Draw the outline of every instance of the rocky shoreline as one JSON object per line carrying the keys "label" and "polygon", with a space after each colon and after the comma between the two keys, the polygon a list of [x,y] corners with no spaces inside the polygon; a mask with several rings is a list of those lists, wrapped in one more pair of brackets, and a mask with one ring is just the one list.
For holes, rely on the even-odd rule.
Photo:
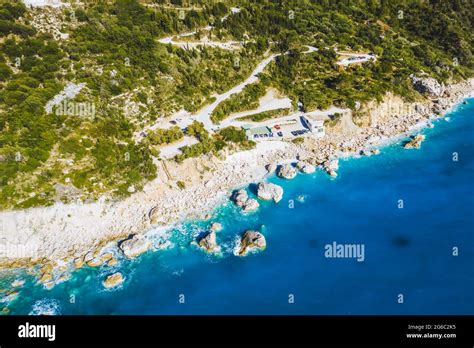
{"label": "rocky shoreline", "polygon": [[[4,222],[0,237],[3,248],[0,259],[0,269],[25,267],[33,270],[43,284],[48,287],[66,279],[71,270],[85,266],[92,267],[115,265],[120,257],[132,258],[150,250],[158,250],[169,246],[166,241],[166,226],[188,219],[210,219],[212,209],[229,198],[230,190],[252,183],[259,183],[259,197],[278,202],[283,194],[279,189],[263,182],[266,176],[276,171],[277,175],[290,179],[296,176],[297,171],[310,174],[318,167],[324,170],[331,176],[337,176],[338,157],[351,154],[369,155],[378,152],[376,148],[388,140],[405,135],[417,127],[430,124],[430,120],[439,117],[464,98],[472,94],[474,87],[474,78],[445,88],[432,90],[416,80],[430,96],[419,103],[406,103],[398,97],[388,94],[382,103],[368,105],[358,112],[364,116],[358,118],[358,127],[337,125],[327,129],[327,135],[322,138],[306,137],[303,144],[278,141],[259,143],[254,150],[229,154],[226,159],[205,156],[199,159],[189,159],[181,164],[166,162],[166,177],[162,171],[156,180],[147,184],[143,190],[122,201],[113,201],[104,197],[96,202],[88,204],[58,204],[51,207],[37,208],[21,211],[0,213]],[[239,203],[243,210],[253,211],[258,208],[258,203],[240,191]],[[213,250],[215,231],[211,231],[208,238],[202,242],[202,248]],[[152,242],[145,233],[161,227],[159,242]],[[173,184],[178,180],[186,181],[186,189],[181,190]],[[118,274],[112,283],[121,281]],[[287,163],[296,162],[296,168]],[[432,92],[442,94],[433,96]]]}

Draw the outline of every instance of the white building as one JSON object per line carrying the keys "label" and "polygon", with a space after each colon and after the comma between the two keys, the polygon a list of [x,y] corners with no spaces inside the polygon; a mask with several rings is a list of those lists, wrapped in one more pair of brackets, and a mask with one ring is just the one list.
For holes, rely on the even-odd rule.
{"label": "white building", "polygon": [[315,117],[311,115],[306,115],[302,117],[302,118],[309,130],[313,133],[317,135],[324,136],[325,133],[324,128],[324,120]]}

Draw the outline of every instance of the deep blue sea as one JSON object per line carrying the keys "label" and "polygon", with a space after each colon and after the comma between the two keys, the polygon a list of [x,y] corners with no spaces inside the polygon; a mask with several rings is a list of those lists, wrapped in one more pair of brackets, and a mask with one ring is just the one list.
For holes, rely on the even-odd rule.
{"label": "deep blue sea", "polygon": [[[216,236],[223,249],[222,256],[210,256],[191,244],[194,237],[206,229],[210,222],[194,221],[184,223],[172,232],[173,249],[146,253],[134,261],[122,261],[117,269],[124,274],[125,280],[122,286],[114,290],[104,290],[101,283],[106,275],[113,273],[110,268],[84,269],[74,272],[69,280],[49,290],[35,284],[31,276],[23,275],[27,281],[18,298],[8,305],[11,314],[37,314],[47,312],[60,314],[470,314],[474,313],[474,99],[470,99],[468,105],[460,105],[449,115],[449,120],[436,120],[434,128],[421,131],[427,136],[420,150],[404,150],[399,142],[382,148],[380,155],[340,160],[339,177],[332,179],[320,171],[310,175],[300,174],[294,180],[288,181],[274,177],[268,179],[284,187],[284,197],[280,203],[262,202],[258,213],[243,215],[231,202],[217,208],[211,221],[220,221],[225,228]],[[249,229],[258,229],[266,236],[267,249],[244,257],[234,256],[233,250],[237,236]],[[364,262],[352,258],[325,258],[325,244],[340,243],[364,245]],[[3,275],[3,285],[15,278]]]}

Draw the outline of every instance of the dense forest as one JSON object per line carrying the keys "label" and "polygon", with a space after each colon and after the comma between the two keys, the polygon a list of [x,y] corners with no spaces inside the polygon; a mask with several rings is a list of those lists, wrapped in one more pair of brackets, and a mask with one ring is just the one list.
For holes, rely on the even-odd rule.
{"label": "dense forest", "polygon": [[[98,0],[53,10],[26,8],[21,1],[0,0],[0,208],[25,208],[78,198],[82,200],[93,199],[106,192],[116,198],[129,194],[157,176],[153,159],[158,153],[157,147],[181,139],[185,132],[197,138],[199,143],[185,148],[177,161],[207,153],[217,154],[227,146],[253,147],[241,129],[229,128],[210,135],[198,122],[185,129],[156,130],[146,141],[136,142],[133,135],[145,126],[182,109],[193,113],[214,100],[214,95],[222,93],[244,80],[269,51],[282,54],[260,75],[260,80],[222,103],[212,114],[212,120],[217,123],[232,113],[256,108],[261,97],[271,88],[312,110],[337,105],[352,107],[358,102],[381,99],[389,90],[411,100],[421,97],[413,90],[409,75],[425,73],[446,84],[473,76],[474,66],[472,57],[474,10],[473,2],[460,0],[274,0],[258,1],[240,0],[224,1],[202,0]],[[95,104],[94,117],[80,117],[46,111],[45,105],[70,82],[86,84],[73,101]],[[160,38],[195,31],[188,41],[206,35],[215,40],[235,40],[243,43],[239,50],[228,50],[205,46],[188,49],[158,42]],[[379,59],[360,66],[342,69],[336,65],[336,50],[374,53]],[[68,37],[59,39],[37,25],[42,11],[56,21],[58,29]],[[275,116],[272,112],[253,116],[256,121]],[[307,46],[316,47],[317,51],[305,53]],[[231,7],[238,7],[239,11],[231,12]]]}

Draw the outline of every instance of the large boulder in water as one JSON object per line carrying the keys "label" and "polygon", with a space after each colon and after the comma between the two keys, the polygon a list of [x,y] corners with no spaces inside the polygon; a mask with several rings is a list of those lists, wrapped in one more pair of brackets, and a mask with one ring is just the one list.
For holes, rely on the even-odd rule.
{"label": "large boulder in water", "polygon": [[202,248],[206,250],[208,252],[213,252],[218,250],[219,248],[216,238],[216,233],[213,231],[207,234],[198,241],[198,245]]}
{"label": "large boulder in water", "polygon": [[246,190],[245,189],[241,189],[235,193],[233,199],[236,205],[240,207],[243,207],[247,201],[248,199],[248,195]]}
{"label": "large boulder in water", "polygon": [[252,212],[258,209],[259,208],[259,204],[257,200],[253,199],[248,199],[245,203],[243,207],[243,211],[246,212]]}
{"label": "large boulder in water", "polygon": [[147,251],[151,247],[151,243],[145,236],[134,235],[130,238],[125,240],[120,243],[119,247],[125,255],[129,258],[133,258]]}
{"label": "large boulder in water", "polygon": [[293,179],[297,174],[297,172],[295,168],[290,164],[283,164],[279,169],[277,175],[282,178],[289,179]]}
{"label": "large boulder in water", "polygon": [[265,183],[263,182],[258,184],[257,194],[259,198],[263,199],[264,200],[273,200],[278,203],[282,198],[283,194],[283,188],[277,185],[270,183]]}
{"label": "large boulder in water", "polygon": [[121,273],[119,272],[117,272],[113,274],[108,276],[103,282],[103,286],[106,288],[111,288],[115,287],[119,285],[123,282],[123,277]]}
{"label": "large boulder in water", "polygon": [[411,149],[415,148],[418,149],[421,147],[421,143],[425,140],[425,136],[421,134],[419,134],[415,136],[412,136],[411,140],[405,143],[404,146],[405,149]]}
{"label": "large boulder in water", "polygon": [[242,208],[244,212],[251,212],[257,210],[259,206],[259,203],[254,199],[249,198],[247,191],[245,189],[241,189],[235,193],[232,198],[236,205]]}
{"label": "large boulder in water", "polygon": [[325,171],[329,174],[334,177],[337,176],[337,171],[339,168],[339,161],[336,159],[331,159],[333,160],[329,160],[323,163],[323,167]]}
{"label": "large boulder in water", "polygon": [[238,253],[239,256],[245,256],[249,251],[256,250],[262,250],[266,248],[266,241],[264,235],[256,231],[249,230],[245,232],[241,239],[240,249]]}

